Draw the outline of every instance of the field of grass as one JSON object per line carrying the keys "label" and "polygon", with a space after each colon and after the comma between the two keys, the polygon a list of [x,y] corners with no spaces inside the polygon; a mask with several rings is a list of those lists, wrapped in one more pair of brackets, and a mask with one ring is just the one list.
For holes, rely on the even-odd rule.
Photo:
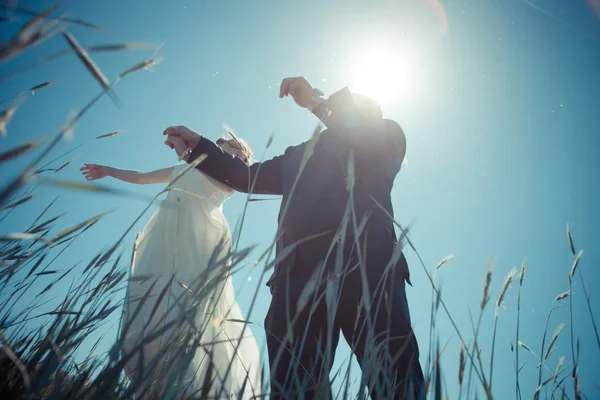
{"label": "field of grass", "polygon": [[[132,386],[124,375],[124,364],[135,354],[123,354],[117,341],[108,354],[98,355],[92,350],[85,361],[76,363],[74,355],[88,336],[102,327],[108,318],[123,311],[122,292],[128,281],[130,260],[121,255],[134,245],[125,240],[142,214],[103,252],[90,254],[85,266],[75,265],[65,268],[59,258],[83,233],[89,230],[107,214],[101,214],[74,225],[64,225],[64,215],[54,214],[53,203],[49,203],[43,212],[35,217],[33,223],[16,232],[1,232],[0,251],[0,399],[82,399],[131,398],[140,389]],[[447,398],[445,379],[457,379],[460,389],[459,398],[494,397],[499,373],[494,366],[494,352],[501,351],[496,345],[496,330],[505,297],[516,290],[518,313],[516,328],[510,350],[514,354],[515,398],[561,398],[574,399],[593,398],[594,394],[581,393],[579,377],[579,355],[591,347],[600,349],[600,341],[590,294],[582,284],[583,293],[594,330],[595,343],[581,343],[572,320],[572,286],[575,279],[585,282],[579,264],[584,252],[575,246],[570,230],[567,226],[564,251],[572,253],[573,261],[566,285],[570,289],[557,295],[554,303],[550,305],[541,343],[523,343],[519,335],[521,291],[528,267],[525,262],[505,276],[496,299],[491,297],[493,271],[489,268],[484,275],[479,313],[470,331],[460,330],[454,321],[435,278],[435,272],[447,263],[451,257],[444,258],[437,266],[429,267],[422,263],[412,268],[423,268],[429,280],[431,292],[430,337],[420,339],[421,347],[429,350],[424,359],[428,398]],[[84,21],[58,17],[54,7],[39,15],[24,8],[18,11],[29,18],[20,31],[11,41],[0,44],[0,64],[24,52],[33,51],[52,35],[62,36],[71,50],[41,60],[30,68],[42,68],[45,62],[73,53],[99,83],[99,93],[90,94],[91,101],[63,125],[17,147],[1,150],[0,165],[7,164],[32,153],[37,154],[16,179],[2,183],[0,190],[0,224],[9,215],[27,214],[29,202],[34,199],[41,184],[63,188],[66,197],[72,190],[132,197],[136,195],[102,186],[60,180],[60,172],[71,163],[56,151],[57,145],[71,135],[75,124],[104,95],[119,103],[112,88],[129,74],[155,65],[160,59],[143,60],[114,79],[107,78],[92,60],[95,52],[120,52],[138,48],[139,44],[129,43],[85,48],[67,29],[68,24],[79,24],[91,29],[99,29]],[[208,345],[197,341],[199,327],[173,331],[176,321],[157,332],[151,332],[140,340],[139,347],[161,334],[170,334],[169,345],[162,349],[166,363],[146,359],[142,374],[146,382],[144,395],[154,398],[175,398],[180,388],[181,369],[174,363],[185,359],[194,347]],[[190,298],[177,309],[182,321],[195,314],[196,308],[228,272],[235,273],[248,259],[249,249],[235,248],[232,265],[216,265],[211,269],[217,274],[200,276],[197,285],[189,288]],[[449,319],[462,346],[454,369],[443,371],[439,360],[446,348],[439,344],[435,322],[440,314]],[[5,101],[0,116],[0,133],[11,136],[10,119],[31,92],[44,89],[50,82],[43,82]],[[523,365],[518,359],[523,352],[531,353],[538,361],[538,376],[535,393],[522,393],[519,384],[519,374]],[[276,261],[274,243],[259,258],[262,269],[261,281],[269,275]],[[567,334],[571,347],[555,366],[545,362],[557,348],[557,340]],[[567,304],[570,318],[553,331],[549,327],[550,317],[559,304]],[[209,371],[205,377],[205,386],[195,398],[211,398],[223,377],[216,377]],[[376,374],[379,363],[374,362],[364,371],[362,384],[353,397],[366,398],[371,375]],[[494,335],[487,339],[478,334],[485,313],[494,313]],[[339,372],[335,378],[342,390],[333,395],[337,398],[345,398],[351,384],[348,370]],[[398,249],[420,255],[408,238],[408,229],[393,221],[402,233]],[[360,229],[360,223],[353,212],[351,195],[342,229]],[[74,282],[66,293],[53,290],[57,283],[66,279]],[[38,311],[58,294],[60,305],[51,311]],[[353,192],[354,166],[351,158],[348,164],[348,190]],[[309,160],[311,147],[318,141],[319,126],[309,142],[303,166]],[[341,282],[336,281],[327,286],[333,304]],[[305,291],[306,307],[310,307],[317,299],[309,286]],[[268,397],[268,379],[263,375],[263,394]],[[10,71],[0,76],[0,82],[19,71]],[[106,140],[118,132],[112,132],[95,139]],[[482,357],[482,348],[491,353],[489,357]],[[33,329],[32,320],[42,321]],[[126,324],[119,329],[124,333],[129,328]],[[329,388],[322,387],[324,398]],[[372,305],[381,299],[370,299]]]}

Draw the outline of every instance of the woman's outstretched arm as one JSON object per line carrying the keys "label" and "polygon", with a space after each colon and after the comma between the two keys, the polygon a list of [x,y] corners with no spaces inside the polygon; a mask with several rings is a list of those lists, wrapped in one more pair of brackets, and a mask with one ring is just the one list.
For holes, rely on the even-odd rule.
{"label": "woman's outstretched arm", "polygon": [[166,168],[148,172],[143,172],[132,170],[125,170],[97,164],[84,164],[84,167],[79,169],[89,182],[90,181],[97,180],[109,176],[122,181],[135,184],[144,184],[167,183],[170,181],[170,177],[173,167]]}

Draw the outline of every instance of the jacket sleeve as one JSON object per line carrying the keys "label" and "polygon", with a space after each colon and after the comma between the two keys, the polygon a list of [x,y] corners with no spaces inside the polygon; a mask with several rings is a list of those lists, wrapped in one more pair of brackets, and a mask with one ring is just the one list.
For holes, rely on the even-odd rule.
{"label": "jacket sleeve", "polygon": [[282,195],[282,170],[284,155],[276,157],[270,160],[259,163],[255,163],[249,166],[238,158],[231,155],[224,151],[217,145],[207,139],[202,136],[199,142],[192,152],[187,162],[190,163],[201,155],[206,153],[207,157],[196,168],[213,178],[229,186],[236,191],[247,193],[262,194]]}

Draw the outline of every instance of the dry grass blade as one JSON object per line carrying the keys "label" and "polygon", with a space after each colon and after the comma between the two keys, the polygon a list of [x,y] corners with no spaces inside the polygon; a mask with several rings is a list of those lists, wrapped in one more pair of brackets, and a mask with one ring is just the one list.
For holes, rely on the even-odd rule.
{"label": "dry grass blade", "polygon": [[26,23],[8,43],[0,45],[0,62],[11,58],[32,47],[37,45],[51,36],[56,32],[52,29],[56,24],[55,22],[49,23],[40,27],[39,26],[45,18],[47,18],[59,5],[55,5],[44,12],[36,15],[33,19]]}
{"label": "dry grass blade", "polygon": [[29,92],[30,90],[33,96],[37,90],[50,86],[52,83],[51,81],[47,81],[40,84],[34,86],[29,89]]}
{"label": "dry grass blade", "polygon": [[438,269],[440,268],[450,260],[455,257],[454,256],[454,255],[452,254],[450,254],[446,256],[437,264],[436,269]]}
{"label": "dry grass blade", "polygon": [[520,373],[524,367],[527,363],[527,361],[525,361],[517,371],[517,374],[521,374]]}
{"label": "dry grass blade", "polygon": [[[49,19],[57,21],[74,23],[79,25],[101,31],[105,31],[103,29],[93,24],[87,22],[80,19],[76,19],[67,17],[60,16],[56,17],[52,17],[46,14],[43,18],[45,19]],[[38,14],[37,12],[21,6],[21,5],[17,5],[10,8],[20,14],[28,15],[33,16],[37,16]],[[56,8],[57,6],[53,7]]]}
{"label": "dry grass blade", "polygon": [[2,205],[7,198],[12,195],[12,193],[17,191],[26,181],[26,180],[29,175],[29,171],[27,170],[20,175],[16,178],[0,191],[0,205]]}
{"label": "dry grass blade", "polygon": [[244,398],[244,392],[247,385],[249,379],[249,375],[247,373],[242,384],[242,385],[238,393],[237,399],[239,400],[243,400]]}
{"label": "dry grass blade", "polygon": [[225,122],[222,125],[223,130],[234,140],[235,144],[239,147],[243,147],[242,143],[241,143],[239,138],[235,133],[233,129],[229,124]]}
{"label": "dry grass blade", "polygon": [[459,387],[462,387],[463,380],[464,376],[465,364],[465,350],[463,345],[461,345],[459,360],[459,366],[458,375]]}
{"label": "dry grass blade", "polygon": [[1,207],[0,206],[0,210],[3,210],[13,208],[23,204],[31,200],[36,196],[34,195],[30,195],[26,197],[21,199],[16,200],[13,202],[8,204]]}
{"label": "dry grass blade", "polygon": [[90,184],[83,182],[60,180],[46,178],[41,183],[43,184],[62,188],[87,192],[94,193],[100,193],[135,198],[145,201],[149,200],[149,197],[135,192],[130,192],[122,190],[110,188],[105,186]]}
{"label": "dry grass blade", "polygon": [[199,165],[202,162],[206,159],[208,155],[206,154],[200,154],[195,160],[191,162],[181,171],[172,179],[165,190],[166,191],[170,190],[173,185],[183,176],[192,169]]}
{"label": "dry grass blade", "polygon": [[60,218],[64,216],[64,214],[59,215],[59,216],[51,218],[48,220],[38,225],[34,224],[31,228],[26,231],[26,233],[38,233],[44,230],[48,231],[51,224],[55,222]]}
{"label": "dry grass blade", "polygon": [[79,230],[88,226],[96,222],[106,215],[110,213],[111,211],[103,213],[98,215],[76,225],[61,232],[54,237],[53,240],[55,242],[68,236]]}
{"label": "dry grass blade", "polygon": [[530,353],[535,355],[535,354],[526,344],[521,341],[519,341],[517,342],[519,346],[523,347],[525,349],[530,352]]}
{"label": "dry grass blade", "polygon": [[16,232],[12,233],[8,233],[1,237],[0,236],[0,241],[30,241],[28,240],[37,241],[42,241],[50,246],[54,246],[56,244],[44,238],[43,236],[30,233],[25,233]]}
{"label": "dry grass blade", "polygon": [[86,51],[95,52],[107,51],[111,52],[116,51],[135,50],[144,49],[152,49],[156,48],[156,45],[150,43],[134,42],[126,42],[126,43],[99,45],[85,47]]}
{"label": "dry grass blade", "polygon": [[21,28],[21,32],[26,32],[33,28],[39,24],[58,8],[58,5],[54,5],[45,11],[41,13],[33,12],[30,14],[35,17],[28,22]]}
{"label": "dry grass blade", "polygon": [[101,192],[114,193],[114,190],[106,187],[79,182],[70,181],[48,180],[43,183],[53,186],[59,187],[76,190],[94,192]]}
{"label": "dry grass blade", "polygon": [[[420,264],[427,277],[428,280],[434,290],[437,290],[435,283],[424,262],[418,251],[408,236],[406,236],[407,242],[416,254]],[[492,399],[491,390],[491,382],[489,385],[483,375],[482,377],[483,370],[474,369],[475,374],[485,389],[486,395],[488,399]],[[465,344],[466,343],[455,321],[443,300],[440,302],[445,313],[448,316],[453,328],[459,336],[461,343]],[[371,195],[368,195],[379,208],[392,222],[396,226],[404,232],[405,231],[402,227],[386,209]],[[474,360],[470,352],[466,352],[473,366]]]}
{"label": "dry grass blade", "polygon": [[298,299],[296,306],[296,313],[302,312],[315,292],[319,283],[319,275],[318,270],[315,270],[311,277],[304,287]]}
{"label": "dry grass blade", "polygon": [[7,126],[12,118],[12,117],[17,110],[18,106],[14,105],[0,112],[0,135],[4,137],[8,136],[7,135]]}
{"label": "dry grass blade", "polygon": [[444,289],[440,286],[437,291],[436,294],[436,298],[434,310],[436,314],[439,309],[439,307],[441,300],[442,296],[441,298],[442,289]]}
{"label": "dry grass blade", "polygon": [[256,198],[252,199],[249,199],[246,201],[250,202],[254,202],[269,201],[280,200],[277,198]]}
{"label": "dry grass blade", "polygon": [[141,234],[140,231],[137,231],[134,240],[132,253],[130,261],[130,266],[132,269],[135,264],[138,248]]}
{"label": "dry grass blade", "polygon": [[583,253],[583,250],[580,250],[575,259],[570,273],[569,276],[569,280],[573,280],[572,279],[576,271],[578,265],[580,261],[581,257]]}
{"label": "dry grass blade", "polygon": [[570,291],[566,291],[562,293],[561,293],[556,297],[554,301],[557,301],[562,300],[566,298],[570,295]]}
{"label": "dry grass blade", "polygon": [[495,318],[492,339],[492,347],[490,360],[489,385],[490,392],[492,388],[493,376],[493,368],[494,362],[495,346],[499,313],[500,306],[503,304],[503,300],[505,296],[507,289],[509,288],[513,278],[516,273],[516,269],[514,266],[513,268],[506,277],[496,302],[495,314]]}
{"label": "dry grass blade", "polygon": [[555,347],[551,348],[549,352],[547,354],[547,358],[549,358],[558,348],[559,347]]}
{"label": "dry grass blade", "polygon": [[53,171],[51,172],[57,173],[63,170],[74,161],[80,157],[78,156],[74,158],[61,165],[61,166],[57,168],[53,168],[39,169],[32,174],[35,175],[45,172]]}
{"label": "dry grass blade", "polygon": [[46,163],[42,166],[40,168],[41,171],[56,161],[73,152],[78,149],[82,147],[84,145],[79,145],[75,147],[60,155],[56,157],[50,161]]}
{"label": "dry grass blade", "polygon": [[8,150],[0,154],[0,164],[6,162],[24,155],[35,149],[45,143],[41,142],[31,141],[18,146]]}
{"label": "dry grass blade", "polygon": [[263,272],[266,272],[272,268],[286,258],[292,254],[299,245],[303,243],[317,238],[322,236],[327,235],[332,233],[332,231],[326,231],[321,233],[310,235],[304,238],[292,243],[283,249],[276,255],[275,259],[270,262],[264,267]]}
{"label": "dry grass blade", "polygon": [[[441,371],[441,367],[439,362],[436,362],[439,358],[439,356],[434,365],[435,371],[435,379],[434,396],[435,400],[441,400],[442,398],[442,392]],[[439,350],[439,341],[437,344],[438,354],[442,355],[441,354]]]}
{"label": "dry grass blade", "polygon": [[[51,62],[68,55],[72,54],[72,49],[55,52],[37,59],[33,61],[22,64],[14,68],[0,76],[0,82],[4,81],[42,65],[46,63]],[[84,46],[84,49],[88,52],[95,52],[120,51],[144,49],[151,49],[156,48],[156,45],[148,43],[127,42],[127,43],[112,44],[89,46]]]}
{"label": "dry grass blade", "polygon": [[571,231],[569,224],[567,224],[567,233],[569,246],[572,253],[574,255],[576,254],[576,250],[574,244]]}
{"label": "dry grass blade", "polygon": [[55,169],[54,173],[57,173],[61,171],[69,165],[75,160],[79,158],[79,156],[68,161],[59,167],[60,168]]}
{"label": "dry grass blade", "polygon": [[438,351],[436,359],[435,359],[433,364],[434,366],[438,364],[440,361],[441,357],[445,351],[446,348],[448,343],[446,343],[440,351],[439,348],[439,343],[438,346]]}
{"label": "dry grass blade", "polygon": [[348,157],[347,166],[346,189],[348,192],[353,193],[355,185],[355,169],[354,154],[352,150],[351,150]]}
{"label": "dry grass blade", "polygon": [[96,137],[95,139],[100,139],[115,136],[119,134],[121,132],[117,131],[112,131],[114,132],[107,133]]}
{"label": "dry grass blade", "polygon": [[559,324],[554,333],[549,343],[548,349],[544,359],[547,360],[552,352],[554,351],[553,345],[554,347],[554,345],[565,325],[566,324],[563,323]]}
{"label": "dry grass blade", "polygon": [[323,125],[320,123],[318,123],[314,130],[310,139],[306,143],[305,147],[300,163],[299,170],[299,174],[302,172],[313,152],[315,146],[319,138],[319,136],[322,130]]}
{"label": "dry grass blade", "polygon": [[213,384],[213,356],[211,351],[208,355],[208,367],[203,381],[202,388],[200,395],[201,400],[209,400],[209,393]]}
{"label": "dry grass blade", "polygon": [[[519,283],[517,303],[517,315],[516,336],[515,340],[518,342],[520,331],[520,324],[521,302],[521,295],[523,282],[526,269],[526,261],[527,260],[523,259],[519,275]],[[521,370],[525,364],[515,371],[516,376],[515,377],[516,382],[515,393],[517,399],[520,399],[522,396],[519,381],[519,375]],[[518,367],[519,363],[519,352],[517,346],[516,352],[516,356],[515,367]]]}
{"label": "dry grass blade", "polygon": [[134,72],[138,71],[142,69],[149,70],[154,66],[163,61],[164,57],[156,57],[158,58],[147,59],[140,62],[136,64],[122,73],[118,76],[118,80],[123,78],[127,75]]}
{"label": "dry grass blade", "polygon": [[55,203],[58,199],[58,197],[53,200],[53,201],[49,203],[35,220],[31,225],[32,227],[36,225],[43,217],[48,211]]}
{"label": "dry grass blade", "polygon": [[62,31],[62,35],[67,41],[70,46],[88,70],[96,80],[109,95],[114,100],[112,101],[117,101],[116,95],[112,91],[109,81],[82,46],[78,42],[75,37],[68,32]]}

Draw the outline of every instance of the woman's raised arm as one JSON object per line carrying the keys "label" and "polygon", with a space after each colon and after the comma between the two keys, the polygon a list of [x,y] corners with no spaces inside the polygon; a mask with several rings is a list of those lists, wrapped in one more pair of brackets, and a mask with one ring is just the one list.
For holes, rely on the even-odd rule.
{"label": "woman's raised arm", "polygon": [[107,176],[110,176],[116,179],[130,183],[137,184],[146,184],[167,183],[170,181],[170,177],[173,167],[166,168],[148,172],[143,172],[131,170],[120,169],[97,164],[84,164],[84,167],[79,169],[89,182],[90,181],[101,179]]}

